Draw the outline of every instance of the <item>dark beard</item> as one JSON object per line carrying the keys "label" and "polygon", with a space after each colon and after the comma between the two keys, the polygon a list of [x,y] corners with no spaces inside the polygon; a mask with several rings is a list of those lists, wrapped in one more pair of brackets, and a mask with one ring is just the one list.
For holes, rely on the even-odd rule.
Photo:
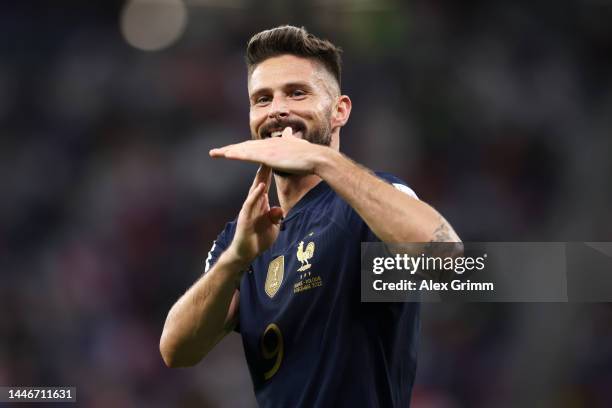
{"label": "dark beard", "polygon": [[[266,124],[260,129],[258,137],[253,137],[253,139],[264,139],[271,129],[274,129],[290,127],[296,132],[301,131],[303,139],[311,143],[330,147],[332,136],[331,126],[329,124],[331,113],[325,119],[325,121],[314,128],[312,130],[307,128],[304,122],[296,119],[283,119]],[[293,174],[273,169],[273,174],[277,175],[283,178],[293,176]]]}
{"label": "dark beard", "polygon": [[311,130],[303,130],[303,138],[311,143],[326,146],[330,146],[331,142],[331,129],[328,120],[315,128]]}

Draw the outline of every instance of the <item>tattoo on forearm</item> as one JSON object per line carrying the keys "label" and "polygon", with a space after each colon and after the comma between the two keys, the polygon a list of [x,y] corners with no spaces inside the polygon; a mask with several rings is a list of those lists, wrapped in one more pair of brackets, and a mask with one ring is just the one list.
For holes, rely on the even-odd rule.
{"label": "tattoo on forearm", "polygon": [[463,245],[458,237],[443,217],[439,217],[440,225],[433,231],[431,239],[425,248],[425,253],[429,256],[460,256],[463,252]]}
{"label": "tattoo on forearm", "polygon": [[449,231],[448,224],[443,220],[441,224],[434,230],[432,240],[429,242],[447,242],[451,240],[450,232]]}

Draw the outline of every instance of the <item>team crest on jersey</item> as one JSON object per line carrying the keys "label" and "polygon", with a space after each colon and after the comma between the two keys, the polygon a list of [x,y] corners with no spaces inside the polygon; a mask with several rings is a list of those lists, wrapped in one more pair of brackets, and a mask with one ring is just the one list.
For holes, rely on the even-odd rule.
{"label": "team crest on jersey", "polygon": [[297,280],[294,284],[294,294],[303,292],[323,285],[321,276],[318,275],[310,270],[312,265],[309,261],[314,255],[316,246],[314,241],[304,243],[309,240],[307,239],[315,234],[311,231],[303,240],[299,242],[296,254],[296,258],[302,264],[297,270],[297,272],[304,272],[297,275]]}
{"label": "team crest on jersey", "polygon": [[284,275],[284,256],[281,255],[270,262],[265,282],[264,289],[266,294],[271,298],[275,296],[282,283]]}
{"label": "team crest on jersey", "polygon": [[313,257],[315,249],[315,242],[309,242],[304,249],[304,241],[301,241],[298,246],[296,255],[297,259],[301,262],[301,267],[297,269],[298,272],[302,272],[310,269],[311,265],[308,260]]}

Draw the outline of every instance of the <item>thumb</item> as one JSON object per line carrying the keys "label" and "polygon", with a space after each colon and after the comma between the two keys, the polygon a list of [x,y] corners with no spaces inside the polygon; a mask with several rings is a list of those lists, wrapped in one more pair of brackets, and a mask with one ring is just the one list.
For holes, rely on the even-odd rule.
{"label": "thumb", "polygon": [[268,216],[271,222],[276,225],[280,224],[280,223],[284,217],[284,215],[283,211],[281,207],[273,207],[268,211]]}
{"label": "thumb", "polygon": [[292,128],[288,126],[282,131],[282,137],[288,137],[292,136],[293,132]]}

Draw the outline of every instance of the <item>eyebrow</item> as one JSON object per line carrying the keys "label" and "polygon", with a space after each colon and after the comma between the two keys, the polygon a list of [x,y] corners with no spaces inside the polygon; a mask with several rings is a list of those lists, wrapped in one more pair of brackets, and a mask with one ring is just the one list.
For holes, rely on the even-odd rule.
{"label": "eyebrow", "polygon": [[[284,90],[299,88],[302,88],[308,91],[312,91],[313,87],[307,83],[300,81],[283,84],[282,88]],[[253,99],[263,94],[272,93],[272,88],[265,87],[257,89],[250,95],[250,99]]]}

